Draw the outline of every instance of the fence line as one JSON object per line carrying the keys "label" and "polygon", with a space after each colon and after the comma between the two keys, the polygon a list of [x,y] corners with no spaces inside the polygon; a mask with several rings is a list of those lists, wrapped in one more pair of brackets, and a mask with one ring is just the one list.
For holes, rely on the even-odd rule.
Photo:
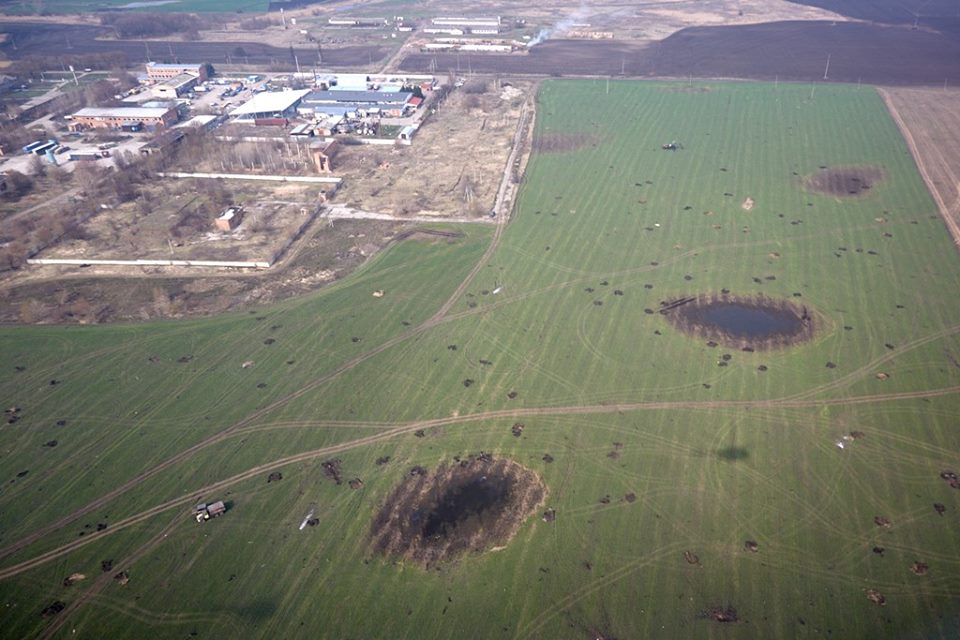
{"label": "fence line", "polygon": [[166,172],[160,172],[156,175],[162,177],[185,178],[198,178],[231,179],[263,181],[290,182],[318,183],[323,184],[341,184],[342,178],[336,177],[308,176],[255,175],[249,174],[218,173]]}

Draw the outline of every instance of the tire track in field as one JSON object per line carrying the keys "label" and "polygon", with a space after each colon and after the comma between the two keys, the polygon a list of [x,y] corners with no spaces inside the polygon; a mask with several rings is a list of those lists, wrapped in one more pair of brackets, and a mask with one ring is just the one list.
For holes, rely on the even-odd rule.
{"label": "tire track in field", "polygon": [[[113,533],[139,523],[174,508],[193,504],[199,494],[220,492],[238,483],[292,464],[347,451],[374,444],[422,429],[504,417],[611,413],[619,411],[682,409],[711,409],[783,406],[796,407],[814,407],[870,403],[939,396],[960,393],[960,385],[941,389],[891,394],[881,394],[839,399],[805,400],[709,401],[630,403],[626,404],[497,410],[485,413],[412,422],[365,437],[277,459],[192,491],[189,496],[171,499],[140,513],[117,522],[102,532],[92,534],[0,571],[0,581],[44,564]],[[8,548],[20,549],[37,540],[37,535],[31,535]],[[217,436],[221,439],[231,435],[223,432]],[[60,528],[49,525],[46,532]],[[77,518],[88,512],[83,508]],[[107,500],[103,498],[95,502],[101,503]]]}
{"label": "tire track in field", "polygon": [[[424,332],[443,321],[445,316],[491,257],[498,246],[509,217],[502,211],[498,211],[498,219],[493,238],[482,256],[453,293],[434,315],[415,328],[395,336],[369,351],[347,361],[331,372],[314,380],[297,390],[272,402],[235,423],[226,429],[203,440],[147,470],[79,509],[48,525],[39,528],[31,534],[0,550],[0,559],[7,557],[47,535],[97,509],[163,471],[190,457],[195,453],[230,436],[234,432],[250,424],[262,416],[286,405],[332,379],[398,344]],[[507,189],[514,160],[520,148],[520,139],[527,116],[525,110],[520,117],[512,151],[508,159],[496,206],[501,206]]]}
{"label": "tire track in field", "polygon": [[132,564],[157,547],[180,522],[180,517],[175,517],[160,533],[138,548],[122,561],[116,564],[115,568],[98,576],[89,587],[75,600],[56,616],[54,620],[38,637],[42,639],[51,638],[65,625],[70,614],[79,609],[82,605],[105,589],[113,580],[113,576],[129,568]]}

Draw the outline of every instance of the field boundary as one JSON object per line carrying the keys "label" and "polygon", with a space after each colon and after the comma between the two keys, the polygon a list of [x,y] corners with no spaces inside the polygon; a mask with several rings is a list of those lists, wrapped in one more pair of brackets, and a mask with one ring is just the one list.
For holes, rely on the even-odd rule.
{"label": "field boundary", "polygon": [[72,259],[37,258],[26,260],[29,265],[64,265],[79,266],[86,265],[109,266],[164,266],[195,267],[260,268],[270,268],[272,263],[264,261],[220,261],[186,260],[173,259],[169,260],[141,259]]}
{"label": "field boundary", "polygon": [[251,174],[217,173],[191,172],[158,172],[156,176],[167,178],[193,178],[226,179],[284,182],[296,182],[326,184],[334,184],[338,185],[342,182],[342,178],[336,177],[308,176],[257,175]]}
{"label": "field boundary", "polygon": [[888,92],[884,88],[876,87],[877,91],[883,100],[888,111],[900,130],[913,158],[915,164],[929,192],[937,205],[938,210],[945,223],[956,246],[960,248],[960,225],[954,212],[947,206],[929,174],[922,159],[914,137],[893,103]]}

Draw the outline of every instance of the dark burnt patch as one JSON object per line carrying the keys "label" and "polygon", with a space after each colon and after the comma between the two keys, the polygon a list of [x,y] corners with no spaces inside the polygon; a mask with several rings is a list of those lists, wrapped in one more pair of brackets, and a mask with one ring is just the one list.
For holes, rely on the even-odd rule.
{"label": "dark burnt patch", "polygon": [[482,552],[504,544],[514,535],[524,521],[538,509],[547,494],[546,486],[537,474],[517,463],[504,458],[496,459],[487,454],[442,465],[435,471],[406,476],[394,490],[375,516],[370,529],[370,538],[375,549],[387,555],[399,556],[427,567],[456,558],[464,554]]}
{"label": "dark burnt patch", "polygon": [[790,300],[763,296],[740,296],[722,293],[711,293],[677,298],[661,302],[659,311],[676,329],[693,336],[708,340],[708,345],[721,344],[725,346],[742,350],[749,349],[756,351],[780,348],[808,340],[813,336],[817,323],[811,310]]}
{"label": "dark burnt patch", "polygon": [[823,167],[816,173],[804,179],[804,187],[809,191],[842,198],[847,198],[863,196],[876,184],[885,179],[885,172],[882,168],[867,166],[861,167],[851,166],[833,168]]}

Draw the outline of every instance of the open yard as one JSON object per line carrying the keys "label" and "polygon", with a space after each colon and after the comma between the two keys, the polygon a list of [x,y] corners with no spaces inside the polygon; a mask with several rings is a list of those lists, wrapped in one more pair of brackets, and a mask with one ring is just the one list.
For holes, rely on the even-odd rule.
{"label": "open yard", "polygon": [[491,80],[478,80],[476,86],[477,93],[455,90],[418,131],[412,146],[343,146],[334,161],[334,173],[345,178],[344,186],[337,192],[337,201],[361,208],[400,215],[409,214],[474,217],[487,215],[493,202],[511,146],[523,102],[528,98],[532,83],[522,81],[501,86]]}
{"label": "open yard", "polygon": [[[5,633],[17,637],[200,637],[591,638],[950,637],[960,625],[960,431],[959,260],[939,214],[879,94],[865,86],[583,80],[544,82],[539,92],[533,156],[510,225],[446,227],[444,235],[415,233],[376,256],[350,277],[309,296],[205,320],[94,327],[7,327],[0,330],[0,393],[5,403],[0,471],[0,587]],[[734,304],[798,326],[775,329],[793,341],[736,335],[737,327],[702,333],[696,324],[729,322],[729,316],[710,316],[713,303]],[[227,513],[205,523],[194,522],[194,504],[225,500]]]}
{"label": "open yard", "polygon": [[[86,223],[82,237],[55,244],[41,253],[38,258],[136,260],[181,260],[273,262],[275,256],[306,228],[321,204],[321,185],[289,183],[261,183],[239,180],[199,179],[178,179],[170,178],[143,185],[141,196],[134,201],[103,210]],[[226,207],[243,205],[242,221],[236,229],[226,230],[215,229],[214,220]]]}

